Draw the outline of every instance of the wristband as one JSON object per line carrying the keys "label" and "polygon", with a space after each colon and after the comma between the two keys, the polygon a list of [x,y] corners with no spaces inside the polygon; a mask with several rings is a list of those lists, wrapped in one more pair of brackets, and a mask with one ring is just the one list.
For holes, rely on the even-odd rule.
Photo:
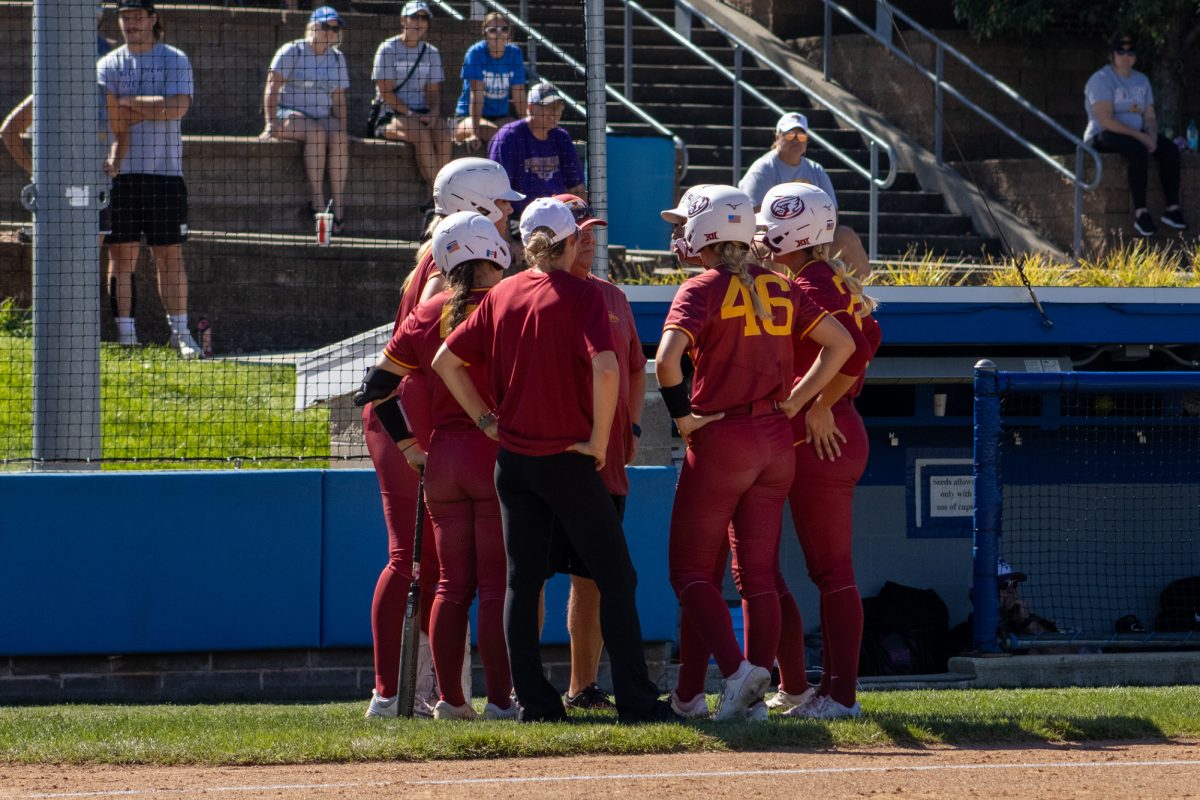
{"label": "wristband", "polygon": [[498,421],[496,417],[491,411],[485,411],[479,415],[476,421],[477,427],[482,431]]}
{"label": "wristband", "polygon": [[381,403],[375,407],[375,413],[380,422],[394,443],[414,436],[407,424],[403,411],[398,403],[389,401]]}
{"label": "wristband", "polygon": [[631,423],[632,434],[636,438],[640,438],[642,433],[642,429],[640,425],[636,423]]}
{"label": "wristband", "polygon": [[685,383],[681,383],[675,386],[658,388],[670,416],[675,419],[690,415],[692,411],[689,394]]}

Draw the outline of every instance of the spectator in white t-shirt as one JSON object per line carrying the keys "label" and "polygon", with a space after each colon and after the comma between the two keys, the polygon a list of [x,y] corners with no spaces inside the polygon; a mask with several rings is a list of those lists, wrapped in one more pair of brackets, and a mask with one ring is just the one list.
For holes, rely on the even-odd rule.
{"label": "spectator in white t-shirt", "polygon": [[275,53],[270,66],[263,99],[265,124],[260,140],[282,139],[302,142],[305,169],[311,192],[311,200],[302,208],[306,216],[325,211],[324,177],[327,171],[334,218],[333,233],[342,233],[345,217],[343,194],[349,171],[349,140],[347,130],[346,91],[350,84],[344,56],[337,47],[344,24],[337,11],[329,6],[321,6],[311,13],[305,38],[287,43]]}
{"label": "spectator in white t-shirt", "polygon": [[1085,88],[1085,105],[1089,121],[1083,139],[1098,151],[1119,153],[1126,159],[1128,179],[1133,202],[1134,228],[1142,236],[1153,236],[1157,229],[1147,207],[1148,157],[1152,154],[1158,159],[1160,179],[1167,204],[1160,221],[1169,227],[1181,230],[1188,228],[1179,204],[1180,174],[1180,155],[1177,146],[1159,132],[1150,80],[1145,74],[1133,69],[1136,59],[1136,44],[1130,36],[1117,34],[1110,43],[1110,62],[1090,76]]}
{"label": "spectator in white t-shirt", "polygon": [[[757,213],[769,189],[779,184],[793,182],[804,182],[822,189],[836,204],[837,200],[831,181],[822,166],[806,157],[808,137],[808,121],[804,114],[794,112],[784,113],[776,124],[773,148],[750,165],[737,187],[750,197]],[[856,232],[847,226],[839,224],[836,229],[832,248],[834,252],[840,252],[843,262],[862,279],[871,273],[869,259]]]}
{"label": "spectator in white t-shirt", "polygon": [[402,9],[402,34],[383,41],[375,55],[372,77],[375,82],[377,99],[382,101],[384,108],[372,134],[379,138],[395,141],[407,141],[413,146],[421,175],[432,190],[437,173],[450,160],[451,138],[449,126],[440,112],[441,96],[440,90],[444,75],[441,57],[438,49],[426,41],[432,16],[429,5],[423,0],[409,0]]}

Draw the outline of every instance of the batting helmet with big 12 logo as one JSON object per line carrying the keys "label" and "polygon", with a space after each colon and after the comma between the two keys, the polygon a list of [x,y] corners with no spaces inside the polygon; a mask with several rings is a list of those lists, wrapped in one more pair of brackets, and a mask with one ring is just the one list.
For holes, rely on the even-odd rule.
{"label": "batting helmet with big 12 logo", "polygon": [[752,242],[755,231],[755,221],[752,202],[748,196],[735,187],[727,185],[709,185],[693,195],[688,210],[688,218],[684,224],[684,238],[692,253],[698,253],[706,246],[723,242],[740,242],[748,245]]}
{"label": "batting helmet with big 12 logo", "polygon": [[760,239],[772,253],[782,255],[804,248],[832,242],[837,224],[837,211],[833,200],[820,188],[807,183],[791,182],[772,187],[766,194],[757,217],[758,226],[765,228]]}

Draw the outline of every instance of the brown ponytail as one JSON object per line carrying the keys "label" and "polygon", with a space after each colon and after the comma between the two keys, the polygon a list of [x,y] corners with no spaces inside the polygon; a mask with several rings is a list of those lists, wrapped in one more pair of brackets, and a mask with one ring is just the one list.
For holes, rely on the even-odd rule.
{"label": "brown ponytail", "polygon": [[727,241],[713,245],[720,259],[748,290],[757,316],[764,321],[769,321],[773,319],[755,288],[753,280],[748,272],[748,262],[751,258],[750,246],[741,242]]}
{"label": "brown ponytail", "polygon": [[451,273],[448,279],[453,291],[453,295],[447,304],[450,310],[448,321],[449,330],[453,330],[469,316],[469,306],[473,291],[476,287],[476,276],[478,269],[494,264],[484,259],[475,259],[461,265]]}

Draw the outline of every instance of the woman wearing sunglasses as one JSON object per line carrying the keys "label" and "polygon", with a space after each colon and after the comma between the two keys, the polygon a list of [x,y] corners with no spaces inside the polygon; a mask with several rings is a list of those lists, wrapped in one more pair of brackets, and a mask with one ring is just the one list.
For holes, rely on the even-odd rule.
{"label": "woman wearing sunglasses", "polygon": [[[472,45],[466,53],[461,73],[463,87],[456,109],[457,122],[455,135],[456,141],[465,142],[471,150],[476,151],[485,146],[502,126],[525,115],[527,83],[524,60],[520,48],[509,43],[510,28],[507,19],[501,13],[493,12],[485,17],[483,23],[484,40]],[[510,109],[510,100],[515,112]]]}
{"label": "woman wearing sunglasses", "polygon": [[383,42],[376,52],[372,76],[375,82],[378,100],[384,104],[384,111],[372,132],[377,138],[409,142],[413,147],[421,175],[431,189],[438,172],[450,159],[451,139],[445,118],[440,114],[441,98],[440,87],[444,77],[441,56],[437,48],[426,41],[431,22],[431,10],[424,0],[409,0],[402,9],[402,33]]}
{"label": "woman wearing sunglasses", "polygon": [[345,214],[343,196],[349,170],[349,141],[347,132],[346,97],[349,81],[345,58],[337,47],[344,24],[337,11],[329,6],[321,6],[311,13],[305,38],[287,43],[276,52],[271,62],[263,97],[265,124],[260,140],[278,139],[302,142],[305,169],[312,197],[302,210],[309,220],[315,213],[325,211],[324,176],[328,173],[335,234],[342,232]]}

